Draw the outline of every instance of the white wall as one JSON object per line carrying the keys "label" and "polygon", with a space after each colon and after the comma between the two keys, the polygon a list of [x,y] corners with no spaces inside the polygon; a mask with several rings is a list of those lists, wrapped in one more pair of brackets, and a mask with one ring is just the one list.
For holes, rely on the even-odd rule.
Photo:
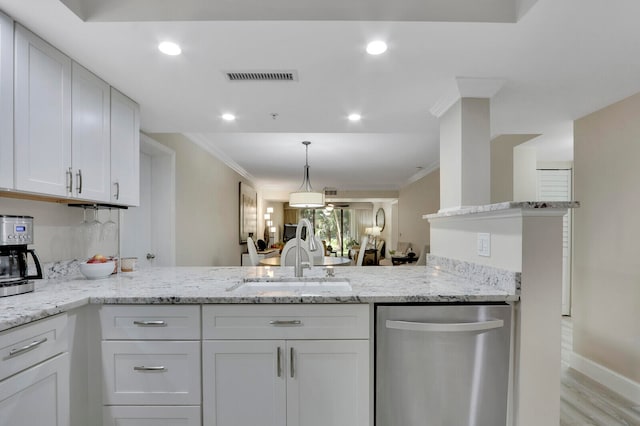
{"label": "white wall", "polygon": [[[491,141],[491,203],[510,201],[514,201],[514,180],[515,176],[514,165],[514,148],[526,142],[539,136],[538,134],[509,134],[498,136]],[[533,200],[536,198],[531,198],[528,200]]]}
{"label": "white wall", "polygon": [[[239,181],[253,185],[212,155],[179,134],[150,134],[151,138],[176,151],[176,266],[232,266],[241,264],[241,254],[247,246],[239,244]],[[257,225],[262,229],[260,225],[264,209],[261,209]]]}
{"label": "white wall", "polygon": [[513,201],[531,201],[537,199],[537,155],[536,148],[519,146],[513,149]]}
{"label": "white wall", "polygon": [[[117,240],[109,241],[102,241],[98,239],[88,244],[81,234],[81,223],[83,219],[83,209],[52,202],[26,200],[0,197],[0,214],[15,215],[25,215],[34,217],[34,244],[29,248],[34,248],[42,262],[50,262],[75,259],[84,260],[96,254],[100,253],[108,256],[117,254]],[[109,215],[108,210],[100,210],[98,216],[99,222],[107,222]],[[114,221],[118,222],[118,214],[114,211],[112,216]]]}
{"label": "white wall", "polygon": [[[581,201],[581,208],[574,211],[573,276],[573,298],[574,352],[640,384],[640,278],[639,257],[640,227],[638,217],[640,209],[640,169],[638,165],[640,158],[640,93],[575,121],[574,126],[574,177],[575,199]],[[635,397],[640,401],[640,391]]]}

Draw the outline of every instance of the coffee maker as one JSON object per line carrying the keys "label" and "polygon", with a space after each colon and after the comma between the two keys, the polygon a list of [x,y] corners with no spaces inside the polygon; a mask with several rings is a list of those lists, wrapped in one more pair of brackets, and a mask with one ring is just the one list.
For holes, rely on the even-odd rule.
{"label": "coffee maker", "polygon": [[[42,268],[34,249],[28,249],[28,244],[33,244],[33,217],[24,216],[0,215],[0,297],[14,295],[34,291],[34,283],[31,279],[42,279]],[[29,253],[32,257],[37,271],[36,275],[29,275],[28,258]]]}

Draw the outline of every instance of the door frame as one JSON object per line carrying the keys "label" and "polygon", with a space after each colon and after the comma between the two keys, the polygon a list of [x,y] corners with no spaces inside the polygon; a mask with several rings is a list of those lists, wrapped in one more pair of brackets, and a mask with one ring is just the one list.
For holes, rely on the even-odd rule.
{"label": "door frame", "polygon": [[[151,216],[151,246],[159,259],[167,259],[157,266],[175,266],[176,258],[176,215],[175,198],[176,154],[174,150],[156,141],[140,132],[140,152],[151,157],[151,204],[150,208]],[[122,225],[125,211],[121,210],[119,219]],[[119,246],[119,252],[123,253],[123,247]],[[154,235],[163,237],[154,239]]]}

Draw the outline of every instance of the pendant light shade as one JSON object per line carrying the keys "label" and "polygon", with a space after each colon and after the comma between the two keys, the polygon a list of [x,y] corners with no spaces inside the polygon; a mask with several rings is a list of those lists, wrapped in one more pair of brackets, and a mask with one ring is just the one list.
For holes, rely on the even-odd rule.
{"label": "pendant light shade", "polygon": [[297,208],[316,208],[324,206],[324,192],[314,192],[311,186],[309,175],[308,154],[308,146],[312,143],[308,141],[303,141],[302,144],[305,145],[306,155],[306,160],[304,168],[303,181],[301,186],[298,191],[290,193],[289,200],[289,206]]}

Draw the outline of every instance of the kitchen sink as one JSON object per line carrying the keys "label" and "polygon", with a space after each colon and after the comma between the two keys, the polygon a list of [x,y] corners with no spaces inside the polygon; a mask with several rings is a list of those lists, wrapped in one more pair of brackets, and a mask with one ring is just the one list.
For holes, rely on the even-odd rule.
{"label": "kitchen sink", "polygon": [[352,287],[347,279],[315,278],[269,278],[267,279],[245,279],[238,289],[249,289],[259,291],[284,291],[300,293],[314,293],[330,291],[351,291]]}

